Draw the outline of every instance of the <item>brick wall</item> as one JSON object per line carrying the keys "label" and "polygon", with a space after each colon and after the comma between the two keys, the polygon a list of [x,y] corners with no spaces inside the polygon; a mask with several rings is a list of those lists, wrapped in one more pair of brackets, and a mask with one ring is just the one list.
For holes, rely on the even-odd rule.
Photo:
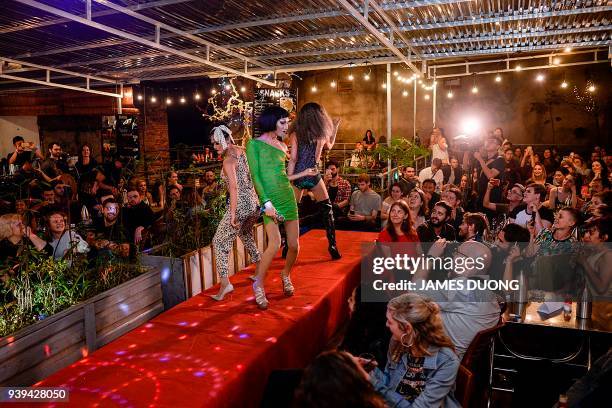
{"label": "brick wall", "polygon": [[139,170],[144,172],[150,182],[161,178],[163,170],[168,169],[170,161],[169,150],[168,121],[166,108],[161,104],[156,105],[146,104],[143,108],[139,117],[139,123],[141,150],[143,156],[140,165]]}

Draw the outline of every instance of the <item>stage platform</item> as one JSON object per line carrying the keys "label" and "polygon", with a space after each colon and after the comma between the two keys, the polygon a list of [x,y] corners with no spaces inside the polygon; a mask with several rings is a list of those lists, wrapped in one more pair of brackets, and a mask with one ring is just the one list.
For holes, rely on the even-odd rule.
{"label": "stage platform", "polygon": [[249,275],[253,270],[252,266],[231,278],[236,290],[221,302],[215,302],[206,295],[217,292],[214,288],[192,298],[155,318],[69,367],[58,372],[36,385],[47,387],[68,387],[70,394],[70,404],[56,403],[56,407],[162,407],[173,408],[196,407],[258,407],[271,370],[303,367],[323,349],[348,315],[347,300],[353,287],[359,283],[361,242],[372,242],[378,234],[360,232],[338,231],[338,242],[343,258],[337,261],[330,261],[324,230],[312,230],[300,238],[301,251],[291,276],[297,293],[289,299],[283,295],[279,274],[284,260],[279,257],[274,260],[265,285],[270,304],[268,310],[262,312],[255,306]]}

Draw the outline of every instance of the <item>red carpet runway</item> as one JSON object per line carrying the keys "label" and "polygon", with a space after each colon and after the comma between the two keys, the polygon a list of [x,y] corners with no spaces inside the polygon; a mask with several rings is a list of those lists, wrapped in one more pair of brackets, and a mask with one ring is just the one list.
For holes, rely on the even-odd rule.
{"label": "red carpet runway", "polygon": [[361,242],[372,242],[378,234],[338,231],[338,239],[343,258],[337,261],[330,260],[324,231],[314,230],[300,237],[301,252],[291,276],[296,290],[295,296],[288,298],[283,296],[279,274],[283,261],[280,257],[274,261],[265,286],[270,305],[268,311],[260,311],[255,305],[248,275],[252,272],[252,267],[231,278],[236,290],[222,302],[215,302],[206,295],[216,293],[216,288],[194,297],[157,317],[71,366],[40,382],[37,386],[69,388],[70,404],[57,403],[57,407],[71,406],[76,407],[255,407],[259,405],[269,373],[274,369],[303,367],[325,346],[347,315],[347,299],[359,280]]}

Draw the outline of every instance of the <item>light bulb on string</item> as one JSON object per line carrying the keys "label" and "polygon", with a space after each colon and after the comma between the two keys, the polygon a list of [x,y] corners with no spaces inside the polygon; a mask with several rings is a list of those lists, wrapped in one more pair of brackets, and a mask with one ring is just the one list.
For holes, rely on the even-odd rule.
{"label": "light bulb on string", "polygon": [[171,105],[172,103],[172,99],[169,97],[167,97],[165,103],[166,101],[166,105]]}
{"label": "light bulb on string", "polygon": [[137,96],[137,100],[140,101],[144,100],[143,99],[143,95],[142,94],[138,94]]}
{"label": "light bulb on string", "polygon": [[594,84],[590,84],[587,89],[590,92],[595,92],[596,88]]}
{"label": "light bulb on string", "polygon": [[399,74],[399,72],[398,71],[394,71],[393,74],[393,75],[397,77]]}
{"label": "light bulb on string", "polygon": [[214,87],[211,91],[211,92],[212,95],[216,95],[217,93],[217,91]]}
{"label": "light bulb on string", "polygon": [[452,99],[454,95],[452,91],[449,91],[447,94],[447,98]]}
{"label": "light bulb on string", "polygon": [[479,91],[478,87],[477,86],[473,86],[471,90],[471,91],[473,94],[477,94]]}
{"label": "light bulb on string", "polygon": [[564,51],[567,53],[571,52],[572,50],[572,48],[568,46],[569,47],[565,47]]}
{"label": "light bulb on string", "polygon": [[240,91],[240,92],[244,92],[242,93],[246,92],[246,88],[245,86],[241,86]]}
{"label": "light bulb on string", "polygon": [[314,93],[318,92],[317,91],[317,86],[315,85],[314,84],[311,88],[311,92]]}
{"label": "light bulb on string", "polygon": [[332,80],[330,84],[331,88],[336,88],[337,84],[335,80]]}
{"label": "light bulb on string", "polygon": [[155,96],[152,96],[150,100],[151,102],[152,103],[156,103],[157,99]]}
{"label": "light bulb on string", "polygon": [[430,99],[430,95],[429,94],[425,94],[424,97],[425,100],[429,100]]}
{"label": "light bulb on string", "polygon": [[186,99],[184,96],[180,98],[180,103],[182,104],[186,103]]}
{"label": "light bulb on string", "polygon": [[364,80],[367,81],[371,80],[370,79],[371,69],[364,75]]}
{"label": "light bulb on string", "polygon": [[516,65],[515,70],[517,72],[521,71],[522,69],[521,65]]}
{"label": "light bulb on string", "polygon": [[543,74],[539,73],[536,77],[536,80],[539,82],[543,82],[544,80],[545,79]]}
{"label": "light bulb on string", "polygon": [[408,96],[408,92],[409,91],[405,90],[402,92],[402,96],[404,97],[407,97]]}
{"label": "light bulb on string", "polygon": [[354,79],[354,77],[352,73],[351,72],[348,76],[348,80],[353,81]]}
{"label": "light bulb on string", "polygon": [[199,93],[197,91],[194,96],[195,101],[196,100],[200,100],[201,97]]}
{"label": "light bulb on string", "polygon": [[387,88],[386,82],[385,84],[383,81],[382,86],[382,88],[385,89]]}
{"label": "light bulb on string", "polygon": [[495,81],[499,83],[500,82],[502,81],[502,78],[500,74],[497,74],[495,78]]}
{"label": "light bulb on string", "polygon": [[568,87],[568,84],[564,79],[560,86],[564,89]]}

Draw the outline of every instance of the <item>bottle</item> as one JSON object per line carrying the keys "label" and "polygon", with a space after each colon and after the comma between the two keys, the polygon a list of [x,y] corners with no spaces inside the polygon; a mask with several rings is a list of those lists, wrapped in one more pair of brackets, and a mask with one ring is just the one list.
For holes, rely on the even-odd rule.
{"label": "bottle", "polygon": [[86,206],[84,205],[83,204],[81,211],[81,219],[83,223],[87,225],[91,224],[91,218],[88,210]]}
{"label": "bottle", "polygon": [[563,394],[560,394],[557,407],[560,408],[568,408],[568,399],[567,395]]}
{"label": "bottle", "polygon": [[587,286],[585,285],[582,291],[579,299],[577,304],[577,308],[576,317],[579,319],[590,319],[592,312],[592,299],[591,294]]}
{"label": "bottle", "polygon": [[571,320],[572,310],[572,303],[569,299],[565,301],[563,307],[563,317],[565,321],[569,321]]}

